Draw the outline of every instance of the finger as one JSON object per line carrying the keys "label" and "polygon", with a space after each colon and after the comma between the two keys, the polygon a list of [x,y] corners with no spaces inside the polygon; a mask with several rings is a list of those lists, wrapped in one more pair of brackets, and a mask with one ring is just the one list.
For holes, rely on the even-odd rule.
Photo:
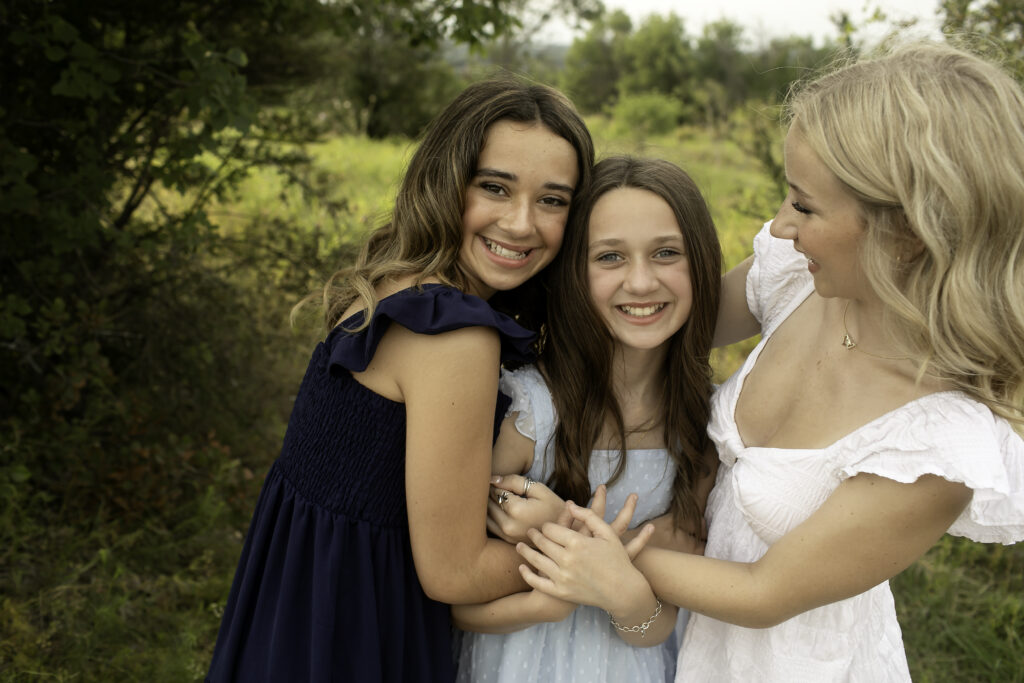
{"label": "finger", "polygon": [[[527,491],[527,487],[526,483],[528,479],[526,476],[517,474],[508,474],[504,475],[492,475],[491,482],[492,487],[503,489],[522,497],[530,497]],[[539,482],[533,482],[530,486],[531,490]]]}
{"label": "finger", "polygon": [[555,523],[561,526],[565,527],[569,527],[573,520],[568,508],[568,503],[562,509]]}
{"label": "finger", "polygon": [[605,515],[607,499],[607,489],[605,485],[601,484],[596,489],[591,501],[590,507],[597,515],[602,517]]}
{"label": "finger", "polygon": [[519,564],[519,571],[525,582],[531,587],[544,593],[558,597],[555,593],[555,585],[551,580],[538,574],[526,564]]}
{"label": "finger", "polygon": [[[582,522],[590,531],[593,535],[608,538],[618,538],[613,529],[589,508],[585,508],[575,505],[571,505],[570,511],[574,519]],[[548,525],[544,525],[544,533],[554,540],[560,542],[564,545],[572,538],[562,535],[560,536],[554,533],[548,535]],[[567,533],[574,533],[569,530],[563,530]],[[558,527],[553,527],[554,531]]]}
{"label": "finger", "polygon": [[[540,526],[540,532],[545,539],[563,548],[569,547],[573,543],[583,537],[587,530],[584,526],[582,531],[576,531],[572,529],[549,522],[547,522]],[[582,508],[574,505],[569,511],[575,516],[578,510],[586,510],[588,513],[593,514],[588,508]],[[588,536],[592,534],[587,533]]]}
{"label": "finger", "polygon": [[503,540],[508,543],[514,543],[516,539],[514,539],[510,536],[506,534],[500,524],[489,517],[487,517],[486,524],[487,530],[493,535]]}
{"label": "finger", "polygon": [[626,502],[616,515],[615,519],[611,522],[610,526],[616,535],[620,535],[627,529],[635,511],[638,500],[637,494],[631,493],[627,498]]}
{"label": "finger", "polygon": [[[533,528],[527,530],[526,535],[536,549],[557,563],[563,562],[565,550],[563,545],[553,540],[537,529]],[[556,529],[565,529],[556,525],[550,525]],[[546,526],[551,523],[547,523]]]}
{"label": "finger", "polygon": [[[535,571],[547,577],[554,575],[559,569],[558,563],[545,553],[541,552],[525,543],[520,542],[516,544],[516,551],[533,567]],[[531,538],[536,544],[535,539]]]}
{"label": "finger", "polygon": [[[499,523],[505,523],[509,518],[509,517],[504,508],[496,501],[489,499],[487,505],[487,512],[488,518],[492,519]],[[504,505],[508,505],[507,501]]]}
{"label": "finger", "polygon": [[646,545],[653,535],[655,528],[653,524],[645,524],[642,528],[624,547],[631,562]]}

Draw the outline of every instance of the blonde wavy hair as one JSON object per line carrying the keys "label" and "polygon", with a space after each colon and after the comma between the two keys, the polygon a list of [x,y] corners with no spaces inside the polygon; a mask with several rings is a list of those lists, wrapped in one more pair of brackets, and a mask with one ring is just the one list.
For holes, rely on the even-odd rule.
{"label": "blonde wavy hair", "polygon": [[787,120],[861,203],[866,233],[860,257],[869,281],[886,305],[886,328],[902,353],[919,360],[919,377],[934,376],[986,404],[1024,435],[1024,94],[1018,84],[998,66],[964,50],[941,44],[921,42],[893,47],[795,88],[787,102]]}

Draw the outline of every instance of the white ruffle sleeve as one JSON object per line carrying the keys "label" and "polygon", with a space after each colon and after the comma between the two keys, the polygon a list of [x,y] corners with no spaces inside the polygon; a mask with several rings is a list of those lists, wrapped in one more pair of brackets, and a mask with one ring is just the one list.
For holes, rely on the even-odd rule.
{"label": "white ruffle sleeve", "polygon": [[974,491],[972,501],[949,529],[949,533],[981,542],[1015,543],[1024,540],[1024,438],[1015,432],[1007,421],[994,415],[987,407],[960,392],[940,392],[909,404],[880,420],[870,423],[851,435],[845,450],[858,454],[858,459],[841,467],[840,477],[844,479],[860,473],[870,473],[908,484],[927,474],[940,476],[950,481],[962,482]]}
{"label": "white ruffle sleeve", "polygon": [[753,245],[755,257],[747,276],[745,290],[748,308],[762,326],[762,334],[768,335],[786,318],[793,308],[805,299],[814,282],[807,268],[807,259],[795,250],[791,241],[773,237],[770,233],[770,220],[754,238]]}
{"label": "white ruffle sleeve", "polygon": [[556,422],[554,408],[546,383],[536,366],[528,365],[512,371],[502,369],[499,381],[499,389],[511,398],[511,403],[506,412],[506,417],[515,414],[515,426],[519,433],[535,442],[534,463],[543,464],[544,473],[536,472],[531,474],[534,478],[546,480],[549,475],[551,458],[546,457],[545,449],[553,446],[553,436]]}

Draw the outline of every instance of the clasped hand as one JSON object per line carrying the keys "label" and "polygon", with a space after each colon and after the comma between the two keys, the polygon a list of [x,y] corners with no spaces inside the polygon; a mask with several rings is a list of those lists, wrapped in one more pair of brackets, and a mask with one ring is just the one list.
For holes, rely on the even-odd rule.
{"label": "clasped hand", "polygon": [[570,502],[565,505],[577,530],[561,524],[546,522],[538,529],[530,529],[527,534],[534,547],[521,543],[517,544],[517,552],[533,566],[520,565],[519,569],[525,581],[536,590],[565,601],[596,606],[614,614],[628,609],[633,596],[650,590],[646,580],[631,562],[647,543],[654,531],[653,524],[645,524],[624,546],[620,539],[635,511],[637,497],[633,493],[611,524],[605,523],[595,509],[580,507]]}

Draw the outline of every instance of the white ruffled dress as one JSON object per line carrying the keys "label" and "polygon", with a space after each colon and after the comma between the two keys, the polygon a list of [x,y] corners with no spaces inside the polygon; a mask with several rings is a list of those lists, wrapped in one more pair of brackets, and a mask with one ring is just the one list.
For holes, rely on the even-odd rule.
{"label": "white ruffled dress", "polygon": [[[578,607],[567,619],[557,623],[543,623],[509,634],[486,634],[457,631],[458,683],[661,683],[673,681],[679,643],[689,612],[680,609],[675,631],[663,644],[648,648],[635,648],[619,639],[604,610],[586,605]],[[501,390],[513,399],[508,414],[517,413],[516,424],[518,431],[535,442],[534,460],[526,476],[541,482],[547,481],[553,471],[553,438],[556,420],[553,403],[546,384],[536,367],[528,366],[513,372],[502,372]],[[637,492],[639,500],[632,526],[666,512],[670,504],[673,475],[666,449],[627,450],[626,466],[618,480],[607,488],[606,521],[611,521],[630,493]],[[592,453],[589,470],[592,491],[601,483],[607,482],[617,462],[618,452],[597,450]]]}
{"label": "white ruffled dress", "polygon": [[[714,397],[709,432],[718,447],[721,465],[706,511],[710,527],[706,556],[742,562],[757,561],[776,540],[808,518],[845,479],[864,472],[908,483],[927,473],[967,484],[974,492],[972,501],[948,531],[981,542],[1015,543],[1024,539],[1024,439],[984,405],[957,391],[940,392],[917,399],[871,422],[822,449],[745,448],[733,417],[743,382],[772,333],[814,289],[804,256],[794,251],[791,242],[770,237],[767,223],[754,241],[755,260],[746,281],[748,307],[762,323],[763,338],[740,370],[721,386]],[[680,655],[676,681],[882,682],[910,680],[901,634],[887,581],[855,597],[805,612],[770,629],[747,629],[696,614],[692,615]]]}

